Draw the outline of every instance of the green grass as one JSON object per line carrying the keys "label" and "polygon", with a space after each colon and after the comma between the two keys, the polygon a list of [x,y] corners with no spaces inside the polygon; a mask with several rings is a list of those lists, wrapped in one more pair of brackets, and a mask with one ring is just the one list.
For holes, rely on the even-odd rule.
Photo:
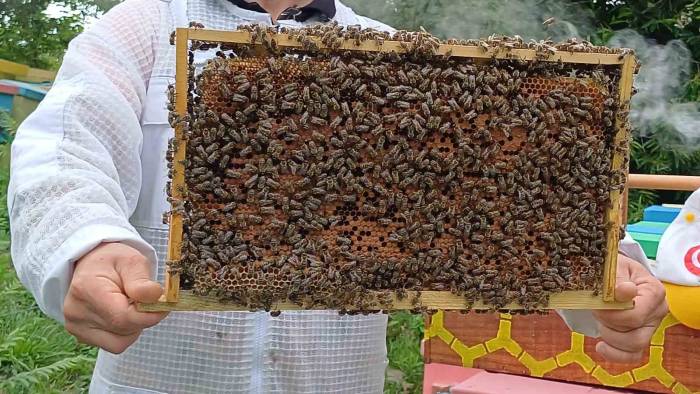
{"label": "green grass", "polygon": [[[87,392],[96,356],[96,349],[80,344],[64,330],[62,326],[42,313],[31,296],[18,280],[9,258],[9,223],[6,204],[6,191],[8,180],[8,168],[0,168],[0,393],[72,393]],[[1,144],[0,149],[0,163],[5,163],[5,159],[9,153],[9,144]]]}
{"label": "green grass", "polygon": [[8,253],[0,255],[0,393],[70,393],[87,392],[96,354],[95,349],[78,343],[75,339],[66,332],[61,325],[43,315],[28,292],[23,288],[11,266]]}
{"label": "green grass", "polygon": [[[42,313],[31,296],[18,280],[9,258],[9,223],[6,204],[6,191],[9,178],[5,160],[9,154],[9,144],[1,144],[0,149],[0,394],[42,393],[74,393],[87,392],[96,356],[96,349],[80,344],[64,330],[62,326]],[[0,125],[12,129],[5,118]]]}
{"label": "green grass", "polygon": [[389,362],[385,384],[385,393],[397,394],[402,393],[420,393],[422,389],[423,369],[423,362],[420,352],[420,342],[423,336],[423,315],[416,315],[405,312],[397,312],[390,315],[387,331],[387,347]]}

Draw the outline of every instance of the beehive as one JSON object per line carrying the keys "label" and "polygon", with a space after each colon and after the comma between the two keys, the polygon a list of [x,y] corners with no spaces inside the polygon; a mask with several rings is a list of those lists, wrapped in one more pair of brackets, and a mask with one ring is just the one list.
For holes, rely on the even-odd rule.
{"label": "beehive", "polygon": [[[169,267],[164,301],[144,309],[224,309],[272,310],[306,308],[337,309],[350,312],[401,309],[468,309],[617,308],[629,306],[613,302],[613,283],[619,233],[619,195],[625,184],[628,142],[627,109],[635,63],[632,53],[571,41],[557,45],[497,37],[479,41],[440,41],[425,33],[385,33],[331,25],[281,32],[259,27],[244,27],[232,33],[193,28],[177,30],[177,82],[171,93],[172,123],[177,131],[169,152],[171,173]],[[217,51],[200,73],[191,66],[196,50]]]}

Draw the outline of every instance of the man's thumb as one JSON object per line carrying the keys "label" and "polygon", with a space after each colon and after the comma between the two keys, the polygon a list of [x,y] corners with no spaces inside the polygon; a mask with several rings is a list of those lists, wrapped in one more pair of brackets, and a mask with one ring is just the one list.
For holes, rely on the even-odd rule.
{"label": "man's thumb", "polygon": [[620,302],[632,301],[637,295],[638,290],[636,284],[631,280],[630,263],[630,259],[622,254],[618,255],[615,294],[615,299]]}
{"label": "man's thumb", "polygon": [[122,260],[117,263],[117,269],[122,281],[122,287],[127,297],[138,302],[156,302],[163,293],[162,285],[150,279],[150,263],[143,255],[134,255]]}

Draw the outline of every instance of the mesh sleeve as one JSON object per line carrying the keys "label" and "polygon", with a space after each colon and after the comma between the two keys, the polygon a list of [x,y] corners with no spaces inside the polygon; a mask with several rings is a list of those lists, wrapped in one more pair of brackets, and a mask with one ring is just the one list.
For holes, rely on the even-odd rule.
{"label": "mesh sleeve", "polygon": [[157,2],[146,0],[130,0],[115,7],[91,28],[74,39],[69,46],[53,87],[39,106],[19,128],[12,149],[11,181],[8,193],[12,242],[12,259],[22,282],[34,295],[41,309],[59,321],[63,320],[62,305],[72,273],[71,263],[102,241],[125,241],[136,247],[149,257],[154,258],[152,248],[142,241],[128,220],[137,203],[141,180],[140,155],[142,136],[139,119],[154,56],[153,51],[158,19]]}

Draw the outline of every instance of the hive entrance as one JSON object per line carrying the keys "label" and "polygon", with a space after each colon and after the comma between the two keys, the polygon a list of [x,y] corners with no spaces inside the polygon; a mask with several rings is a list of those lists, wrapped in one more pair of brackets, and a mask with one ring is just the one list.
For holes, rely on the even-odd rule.
{"label": "hive entrance", "polygon": [[[251,309],[276,309],[286,305],[354,311],[446,307],[425,294],[469,307],[540,309],[555,306],[550,298],[570,294],[584,305],[601,304],[604,276],[616,244],[615,199],[624,181],[623,163],[626,116],[620,108],[621,66],[514,59],[510,56],[477,57],[445,56],[422,33],[403,39],[404,54],[382,51],[320,50],[323,44],[308,37],[355,33],[331,27],[293,34],[254,30],[250,34],[259,44],[226,43],[197,75],[190,68],[185,86],[187,102],[173,122],[179,130],[170,152],[173,173],[171,226],[182,230],[171,232],[171,272],[177,272],[183,291]],[[361,32],[364,41],[390,38],[378,33]],[[190,50],[218,45],[196,40]],[[213,34],[202,30],[189,30],[191,36]],[[341,46],[340,41],[325,40],[328,46]],[[302,47],[279,45],[286,39]]]}

